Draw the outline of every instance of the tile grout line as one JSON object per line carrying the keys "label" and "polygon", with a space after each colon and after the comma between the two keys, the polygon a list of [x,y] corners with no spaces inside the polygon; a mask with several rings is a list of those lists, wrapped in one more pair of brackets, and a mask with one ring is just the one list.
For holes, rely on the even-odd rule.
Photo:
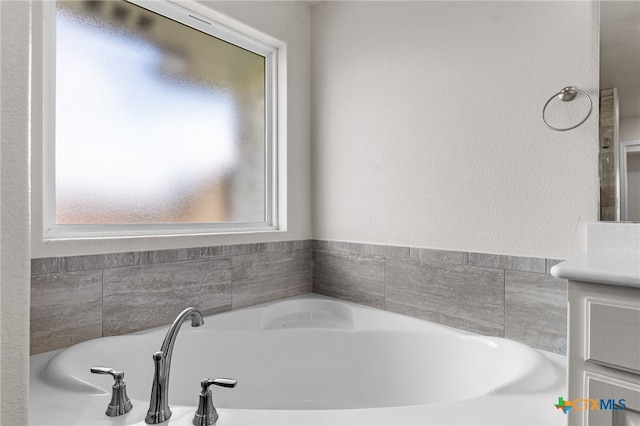
{"label": "tile grout line", "polygon": [[502,338],[506,338],[507,313],[506,292],[506,270],[507,269],[503,270],[503,334]]}
{"label": "tile grout line", "polygon": [[383,308],[386,312],[387,308],[387,294],[386,296],[387,290],[387,256],[385,256],[384,259],[383,280]]}
{"label": "tile grout line", "polygon": [[102,269],[101,272],[101,335],[103,338],[105,334],[104,325],[104,269]]}
{"label": "tile grout line", "polygon": [[229,255],[230,265],[230,311],[234,311],[234,284],[235,280],[234,273],[235,270],[234,265],[234,255]]}

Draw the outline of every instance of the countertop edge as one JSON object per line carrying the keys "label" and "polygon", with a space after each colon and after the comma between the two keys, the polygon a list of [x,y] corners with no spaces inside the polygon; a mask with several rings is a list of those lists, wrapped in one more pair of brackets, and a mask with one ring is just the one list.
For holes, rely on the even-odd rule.
{"label": "countertop edge", "polygon": [[640,254],[631,252],[607,252],[589,251],[581,253],[575,257],[567,260],[556,265],[551,268],[550,272],[554,277],[571,280],[611,285],[640,288]]}

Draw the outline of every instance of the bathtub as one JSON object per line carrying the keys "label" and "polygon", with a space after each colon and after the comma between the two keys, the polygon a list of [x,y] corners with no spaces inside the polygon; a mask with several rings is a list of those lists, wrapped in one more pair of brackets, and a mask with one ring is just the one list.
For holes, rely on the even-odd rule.
{"label": "bathtub", "polygon": [[[308,295],[206,317],[204,326],[196,328],[184,324],[178,336],[173,353],[169,397],[173,417],[163,425],[190,425],[197,402],[202,378],[229,377],[239,381],[234,389],[214,388],[214,403],[220,416],[217,425],[482,425],[565,425],[567,417],[553,406],[560,396],[565,396],[565,357],[536,350],[514,341],[478,335],[404,316],[316,295]],[[152,354],[159,349],[168,326],[136,334],[96,339],[63,350],[31,356],[30,425],[144,425],[153,375]],[[123,416],[111,418],[104,415],[113,382],[109,376],[90,374],[90,366],[108,366],[124,371],[128,394],[133,403],[134,409]]]}

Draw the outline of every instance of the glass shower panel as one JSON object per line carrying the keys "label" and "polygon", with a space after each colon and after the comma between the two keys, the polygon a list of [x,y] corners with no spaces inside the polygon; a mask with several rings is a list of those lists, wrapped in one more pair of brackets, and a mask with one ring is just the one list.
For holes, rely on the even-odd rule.
{"label": "glass shower panel", "polygon": [[111,224],[261,222],[265,220],[266,183],[265,178],[265,58],[259,55],[132,4],[121,1],[58,1],[56,23],[55,215],[57,224]]}

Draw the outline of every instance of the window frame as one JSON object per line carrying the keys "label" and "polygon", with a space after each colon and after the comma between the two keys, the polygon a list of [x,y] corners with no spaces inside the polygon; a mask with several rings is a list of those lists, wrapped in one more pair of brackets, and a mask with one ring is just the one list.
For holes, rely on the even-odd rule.
{"label": "window frame", "polygon": [[56,1],[45,2],[44,11],[43,97],[43,180],[42,184],[43,196],[42,212],[44,241],[72,239],[70,240],[149,236],[170,236],[232,234],[248,232],[279,231],[278,210],[278,47],[264,42],[184,6],[193,1],[182,1],[180,5],[164,0],[123,0],[207,34],[264,57],[265,61],[265,168],[264,172],[265,194],[264,208],[265,220],[260,222],[213,222],[191,223],[111,224],[55,224],[56,197],[55,186],[56,179],[55,164],[55,122],[56,104],[55,100],[56,78]]}

